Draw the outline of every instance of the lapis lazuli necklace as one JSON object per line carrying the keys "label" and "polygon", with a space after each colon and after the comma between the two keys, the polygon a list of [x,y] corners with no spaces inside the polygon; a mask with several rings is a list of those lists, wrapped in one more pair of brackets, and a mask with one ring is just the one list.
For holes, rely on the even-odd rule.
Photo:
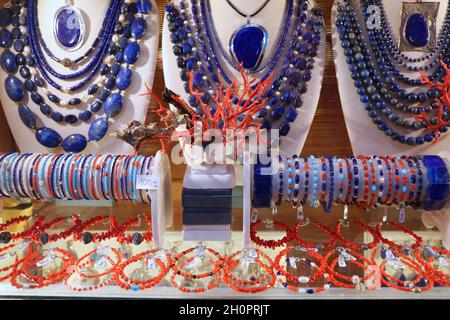
{"label": "lapis lazuli necklace", "polygon": [[264,56],[266,50],[268,39],[268,32],[264,27],[258,24],[251,23],[251,18],[257,15],[266,7],[270,0],[266,0],[253,14],[246,14],[242,12],[229,0],[227,2],[231,8],[247,20],[246,24],[239,27],[233,34],[229,43],[229,51],[235,62],[235,64],[240,65],[247,71],[251,73],[256,71],[260,64]]}
{"label": "lapis lazuli necklace", "polygon": [[[185,90],[189,95],[189,71],[194,73],[194,86],[197,91],[203,94],[203,102],[209,104],[213,115],[215,111],[214,101],[211,97],[219,87],[218,71],[226,83],[231,84],[233,78],[228,69],[232,68],[239,69],[240,62],[247,67],[248,72],[262,71],[261,80],[265,80],[270,74],[274,74],[274,79],[271,86],[264,96],[268,99],[267,106],[256,115],[263,129],[280,129],[280,135],[285,136],[289,133],[291,123],[296,120],[298,113],[297,109],[303,105],[303,95],[307,90],[307,84],[311,78],[322,34],[324,30],[322,18],[323,14],[320,10],[310,7],[306,1],[298,0],[287,0],[285,18],[281,26],[282,30],[273,55],[265,65],[260,65],[264,49],[264,38],[262,29],[252,23],[239,27],[231,39],[233,44],[228,53],[223,49],[213,27],[213,23],[208,0],[190,0],[190,5],[184,0],[178,0],[178,5],[173,2],[165,7],[169,24],[170,38],[173,45],[172,49],[177,59],[177,64],[181,71],[180,75],[185,84]],[[202,115],[202,111],[195,97],[190,95],[188,102],[197,114]],[[247,36],[247,32],[258,34],[254,44],[247,46],[241,40]]]}
{"label": "lapis lazuli necklace", "polygon": [[[82,56],[82,60],[89,59],[80,71],[60,74],[47,63],[46,54],[55,61],[55,57],[50,54],[40,32],[37,11],[37,0],[12,0],[10,6],[0,10],[0,46],[4,49],[0,57],[0,65],[8,75],[5,81],[5,89],[9,98],[18,104],[19,115],[25,126],[36,131],[36,138],[39,143],[48,148],[62,147],[66,152],[82,152],[86,147],[88,142],[102,140],[108,132],[110,120],[120,113],[124,105],[123,96],[131,84],[133,76],[132,67],[138,60],[140,53],[139,43],[143,37],[147,28],[146,15],[151,12],[152,6],[150,0],[111,0],[102,28],[93,46]],[[82,16],[73,13],[73,2],[69,2],[55,14],[55,37],[60,44],[68,49],[78,46],[84,37]],[[76,124],[80,121],[87,122],[103,109],[103,114],[92,121],[88,131],[88,138],[81,134],[73,134],[63,139],[57,131],[47,127],[39,126],[41,122],[29,106],[32,101],[37,105],[41,113],[59,123]],[[85,92],[81,93],[81,98],[73,97],[66,101],[60,98],[47,84],[60,92],[69,93],[79,92],[87,83],[91,83]],[[54,110],[50,103],[60,107],[81,108],[83,104],[89,107],[79,112],[78,116],[70,113],[66,115]],[[70,80],[75,79],[80,82],[69,87],[60,84],[58,80]],[[61,65],[71,68],[76,62],[72,61]]]}
{"label": "lapis lazuli necklace", "polygon": [[[336,21],[336,26],[349,69],[356,89],[360,97],[360,100],[375,124],[385,135],[398,142],[410,145],[419,145],[436,140],[436,136],[449,131],[447,126],[441,127],[437,133],[428,129],[427,123],[423,120],[404,118],[403,113],[419,114],[425,112],[429,112],[428,118],[431,124],[436,124],[439,120],[437,116],[438,104],[434,102],[424,107],[416,104],[429,99],[433,100],[440,97],[440,92],[435,89],[431,89],[424,93],[417,94],[413,92],[409,93],[396,82],[380,53],[386,51],[375,46],[371,48],[375,53],[375,57],[371,54],[370,41],[374,40],[374,34],[369,33],[369,39],[366,39],[352,0],[344,0],[338,7],[338,15]],[[448,116],[448,111],[446,106],[443,116],[445,120]],[[403,99],[407,103],[401,103],[398,98]],[[448,63],[447,56],[443,61]],[[367,15],[361,15],[367,20]],[[398,126],[399,130],[393,127]],[[361,0],[366,2],[371,0]]]}

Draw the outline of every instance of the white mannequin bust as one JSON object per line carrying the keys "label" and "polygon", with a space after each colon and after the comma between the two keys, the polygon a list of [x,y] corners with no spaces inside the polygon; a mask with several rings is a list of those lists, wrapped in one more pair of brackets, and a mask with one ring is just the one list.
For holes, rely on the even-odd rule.
{"label": "white mannequin bust", "polygon": [[[412,146],[394,141],[379,130],[367,113],[360,99],[352,80],[338,34],[335,26],[337,14],[337,2],[336,0],[332,10],[332,40],[339,91],[342,106],[347,128],[354,154],[400,155],[401,154],[409,155],[430,154],[436,154],[440,151],[450,149],[450,134],[443,134],[439,139],[439,143],[426,143],[422,145]],[[396,39],[399,39],[402,7],[402,1],[382,0],[389,23]],[[443,24],[448,6],[448,1],[442,0],[433,0],[440,2],[436,23],[437,37],[439,37],[439,33]],[[412,78],[419,78],[419,72],[404,71],[405,74]],[[413,57],[420,57],[425,54],[422,52],[407,52],[408,56]],[[353,0],[354,6],[357,12],[361,12],[359,0]],[[408,0],[407,2],[417,2]]]}
{"label": "white mannequin bust", "polygon": [[[152,12],[146,17],[147,31],[140,43],[141,51],[139,60],[133,67],[133,80],[131,85],[124,94],[124,105],[120,114],[114,118],[110,125],[108,133],[100,142],[89,142],[83,153],[102,153],[125,154],[133,153],[133,148],[124,142],[110,136],[112,132],[123,127],[131,120],[137,120],[144,123],[146,118],[149,98],[148,96],[138,96],[145,91],[145,83],[152,88],[155,71],[159,37],[159,20],[156,6],[153,1]],[[66,0],[39,0],[38,5],[38,18],[42,35],[49,49],[58,57],[77,58],[91,47],[100,30],[111,0],[74,0],[74,5],[79,8],[85,20],[85,38],[78,49],[70,52],[60,47],[55,40],[53,33],[53,22],[56,11],[66,4]],[[0,85],[0,98],[8,122],[15,140],[21,152],[61,152],[63,149],[48,149],[37,142],[34,131],[26,128],[20,120],[17,108],[17,104],[9,99],[6,94],[4,84]],[[64,138],[72,134],[81,133],[87,137],[89,126],[96,117],[95,113],[88,122],[79,122],[74,125],[66,125],[55,122],[50,118],[40,113],[39,107],[31,101],[27,104],[45,126],[54,129]],[[61,107],[49,102],[53,109],[60,112],[64,115],[71,113],[78,115],[79,111],[89,107],[84,103],[80,109],[75,108],[71,109]],[[46,56],[49,64],[57,71],[61,73],[67,73],[67,69]],[[61,99],[69,99],[71,95],[64,94],[51,87],[51,91],[56,93]],[[7,74],[1,71],[0,80],[3,84]],[[60,79],[59,83],[71,84]],[[71,97],[79,97],[82,95],[77,93]],[[101,111],[97,114],[102,115]]]}
{"label": "white mannequin bust", "polygon": [[[308,89],[307,93],[303,95],[304,103],[302,107],[298,109],[298,116],[292,125],[288,136],[284,137],[280,148],[281,154],[291,155],[295,153],[299,153],[303,147],[313,120],[319,99],[325,62],[325,34],[322,34],[322,40],[319,48],[319,55],[315,58],[316,63],[312,73],[313,77],[308,83]],[[261,25],[267,30],[269,38],[265,55],[261,63],[262,66],[272,57],[275,50],[281,32],[280,27],[282,23],[287,3],[286,1],[270,1],[264,9],[257,15],[251,19],[251,22]],[[210,0],[211,13],[216,31],[223,48],[227,48],[229,40],[236,29],[240,26],[246,23],[246,19],[240,15],[224,0]],[[180,78],[175,55],[173,53],[167,19],[164,19],[162,43],[164,74],[167,88],[175,92],[187,101],[188,96],[185,92],[183,82]],[[242,13],[252,13],[263,4],[266,0],[258,0],[238,1],[234,0],[233,2],[239,9]],[[237,79],[241,78],[239,72],[230,66],[226,69]],[[190,13],[190,6],[186,11]],[[314,1],[309,2],[314,6]],[[258,80],[258,74],[254,75]]]}

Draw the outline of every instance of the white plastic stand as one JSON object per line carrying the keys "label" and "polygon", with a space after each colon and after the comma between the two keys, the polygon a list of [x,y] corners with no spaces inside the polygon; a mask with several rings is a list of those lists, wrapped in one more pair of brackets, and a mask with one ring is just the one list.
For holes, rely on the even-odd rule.
{"label": "white plastic stand", "polygon": [[[354,154],[412,155],[436,154],[441,151],[450,149],[450,134],[443,134],[438,144],[429,143],[419,146],[411,146],[394,141],[379,130],[367,113],[353,84],[354,82],[351,77],[335,24],[337,16],[337,6],[338,0],[336,0],[332,10],[332,40],[335,66],[341,103],[349,136]],[[402,1],[382,0],[388,20],[397,39],[399,38],[400,16]],[[439,13],[436,19],[437,31],[441,30],[447,9],[448,1],[442,0],[438,0],[440,3]],[[404,72],[410,77],[417,78],[420,76],[418,72]],[[357,12],[360,12],[359,1],[354,0],[353,2]],[[423,53],[408,52],[409,56],[422,56]],[[367,34],[363,28],[363,33],[367,40]]]}
{"label": "white plastic stand", "polygon": [[173,222],[173,216],[172,185],[172,181],[169,157],[164,153],[158,152],[154,160],[154,169],[153,176],[158,175],[160,183],[158,190],[149,190],[151,201],[152,230],[153,238],[153,243],[155,248],[162,249],[164,245],[165,234],[167,225],[171,225]]}
{"label": "white plastic stand", "polygon": [[248,248],[251,242],[250,237],[251,211],[252,204],[251,201],[252,179],[253,166],[251,164],[251,159],[250,155],[247,151],[244,155],[243,174],[243,235],[243,242],[244,248]]}
{"label": "white plastic stand", "polygon": [[[141,48],[140,57],[137,64],[133,66],[133,80],[131,85],[127,90],[124,96],[124,107],[121,113],[114,118],[114,122],[110,124],[109,133],[121,128],[133,119],[144,123],[147,115],[149,97],[138,95],[145,92],[145,82],[151,89],[155,74],[159,36],[159,19],[157,7],[153,0],[153,8],[147,19],[147,32],[140,44]],[[53,35],[53,23],[55,12],[66,4],[66,0],[40,0],[38,4],[38,17],[43,38],[50,50],[58,57],[76,58],[89,49],[100,30],[110,2],[109,0],[78,0],[74,3],[80,10],[85,20],[86,38],[79,49],[69,52],[58,46]],[[4,85],[0,85],[0,100],[10,128],[20,152],[45,153],[62,151],[57,149],[48,149],[39,144],[36,140],[34,131],[25,127],[19,117],[16,104],[7,97]],[[76,133],[87,136],[89,127],[95,117],[86,123],[81,123],[75,126],[58,124],[48,117],[41,114],[37,105],[28,100],[27,104],[38,117],[42,125],[56,130],[63,138]],[[108,135],[101,141],[97,143],[89,143],[84,152],[98,154],[102,153],[121,154],[133,154],[133,147]],[[70,108],[64,108],[51,104],[54,109],[65,115],[72,113],[78,115],[80,109]],[[48,63],[58,72],[67,73],[67,69],[48,58]],[[0,82],[3,84],[7,74],[1,70],[0,75]],[[71,95],[58,92],[58,96],[64,99],[69,99]],[[66,86],[72,82],[65,82]],[[52,87],[52,91],[57,91]]]}
{"label": "white plastic stand", "polygon": [[[298,116],[296,120],[292,125],[288,136],[284,137],[280,149],[281,153],[285,155],[290,155],[300,152],[304,145],[315,114],[320,96],[324,69],[326,58],[326,47],[325,34],[322,34],[322,40],[318,49],[319,53],[316,58],[316,65],[312,71],[313,77],[308,83],[308,92],[303,96],[304,100],[304,104],[298,111]],[[238,14],[229,6],[225,0],[215,0],[210,2],[211,8],[211,18],[214,22],[218,37],[223,47],[226,48],[230,38],[234,31],[240,26],[245,23],[245,19]],[[268,31],[269,37],[266,54],[262,64],[266,63],[276,49],[277,40],[279,37],[280,27],[283,22],[285,7],[287,2],[271,1],[264,10],[252,19],[252,22],[262,25]],[[186,101],[188,97],[185,91],[183,82],[180,78],[180,71],[177,66],[176,57],[173,53],[167,19],[165,17],[163,25],[162,46],[164,71],[164,75],[167,87],[178,94]],[[250,12],[262,5],[263,0],[249,0],[236,2],[243,12]],[[228,69],[236,79],[241,79],[239,73],[229,66]],[[191,13],[190,5],[188,5],[185,11]],[[315,1],[310,1],[313,6]],[[258,74],[254,77],[260,78]]]}

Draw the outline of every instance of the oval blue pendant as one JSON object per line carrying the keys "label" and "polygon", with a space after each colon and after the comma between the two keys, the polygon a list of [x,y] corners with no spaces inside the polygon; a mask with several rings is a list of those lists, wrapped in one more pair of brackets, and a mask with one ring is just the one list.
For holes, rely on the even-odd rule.
{"label": "oval blue pendant", "polygon": [[249,23],[242,26],[235,31],[230,39],[229,50],[236,64],[242,64],[244,69],[253,72],[257,69],[261,62],[266,50],[268,39],[268,34],[265,28],[256,24]]}
{"label": "oval blue pendant", "polygon": [[428,24],[426,19],[424,15],[420,13],[414,13],[409,16],[406,22],[404,33],[405,33],[405,39],[414,47],[423,47],[427,46],[429,41],[430,35]]}
{"label": "oval blue pendant", "polygon": [[55,16],[54,23],[54,34],[58,44],[67,50],[76,50],[81,44],[83,39],[84,33],[84,20],[79,10],[71,6],[65,6],[58,10]]}

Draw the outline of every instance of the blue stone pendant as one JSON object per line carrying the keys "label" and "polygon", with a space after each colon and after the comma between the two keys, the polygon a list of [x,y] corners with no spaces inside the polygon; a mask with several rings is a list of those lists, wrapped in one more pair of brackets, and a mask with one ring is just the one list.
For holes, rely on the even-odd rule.
{"label": "blue stone pendant", "polygon": [[404,1],[402,9],[399,51],[421,51],[426,52],[432,49],[436,46],[436,16],[437,18],[440,2],[421,2],[413,3]]}
{"label": "blue stone pendant", "polygon": [[54,35],[57,42],[60,46],[69,51],[77,50],[82,43],[84,36],[85,27],[84,20],[82,15],[78,9],[72,6],[68,5],[61,8],[56,12],[54,20]]}
{"label": "blue stone pendant", "polygon": [[242,64],[244,69],[250,72],[256,72],[256,70],[259,66],[264,56],[266,50],[268,39],[268,34],[265,28],[260,25],[249,23],[240,27],[234,32],[230,40],[229,47],[229,51],[235,62],[238,65]]}

